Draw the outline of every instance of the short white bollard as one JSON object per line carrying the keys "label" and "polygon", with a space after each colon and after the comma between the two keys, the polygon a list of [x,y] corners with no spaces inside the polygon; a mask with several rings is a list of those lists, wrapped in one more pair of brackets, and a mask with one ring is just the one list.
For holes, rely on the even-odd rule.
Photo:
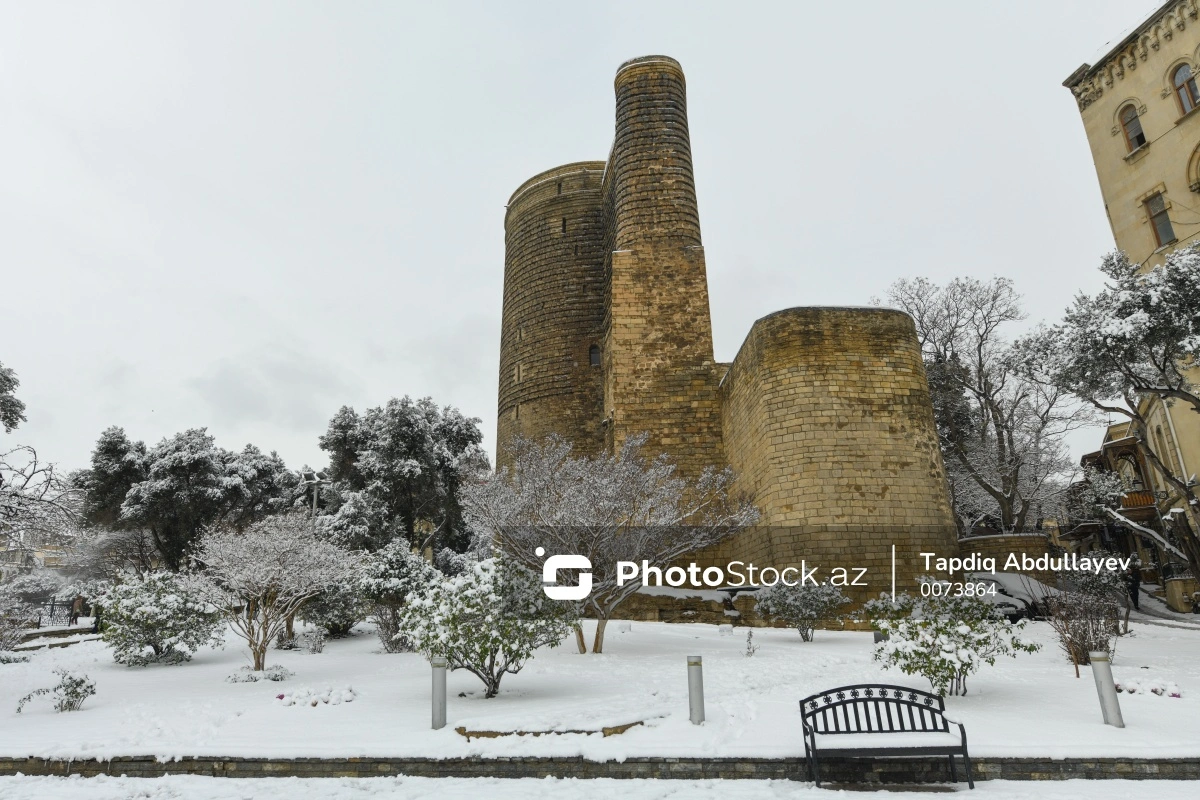
{"label": "short white bollard", "polygon": [[733,634],[733,628],[732,624],[720,624],[718,627],[718,634],[724,636]]}
{"label": "short white bollard", "polygon": [[430,660],[432,671],[432,729],[442,729],[446,724],[446,686],[447,658],[434,656]]}
{"label": "short white bollard", "polygon": [[1104,651],[1091,651],[1089,655],[1093,674],[1102,708],[1104,723],[1119,728],[1125,728],[1114,681],[1108,653]]}
{"label": "short white bollard", "polygon": [[687,659],[690,715],[690,721],[694,724],[702,724],[705,718],[703,681],[701,656],[689,656]]}
{"label": "short white bollard", "polygon": [[627,621],[619,621],[617,625],[617,633],[627,633],[631,632],[631,622]]}

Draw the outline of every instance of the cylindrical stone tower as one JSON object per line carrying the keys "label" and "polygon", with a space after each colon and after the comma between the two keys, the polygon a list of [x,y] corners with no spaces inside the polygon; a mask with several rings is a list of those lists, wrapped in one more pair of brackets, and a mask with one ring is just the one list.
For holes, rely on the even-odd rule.
{"label": "cylindrical stone tower", "polygon": [[605,162],[579,162],[551,169],[527,180],[510,198],[505,219],[506,246],[497,423],[497,465],[504,466],[512,442],[518,435],[537,440],[555,432],[571,440],[579,453],[593,454],[602,447],[602,378],[599,363],[605,295],[604,280],[605,233],[603,196],[601,186]]}
{"label": "cylindrical stone tower", "polygon": [[611,240],[604,363],[607,447],[618,448],[630,435],[647,434],[646,452],[669,454],[686,474],[697,474],[706,467],[722,465],[720,415],[716,388],[719,377],[714,361],[705,260],[701,239],[688,127],[685,79],[679,62],[664,56],[647,56],[627,61],[615,76],[616,114],[615,137],[605,182]]}
{"label": "cylindrical stone tower", "polygon": [[688,124],[685,79],[681,65],[670,57],[656,55],[637,58],[626,62],[618,69],[614,82],[616,98],[616,125],[611,165],[613,186],[614,225],[614,250],[632,250],[654,242],[682,247],[702,245]]}

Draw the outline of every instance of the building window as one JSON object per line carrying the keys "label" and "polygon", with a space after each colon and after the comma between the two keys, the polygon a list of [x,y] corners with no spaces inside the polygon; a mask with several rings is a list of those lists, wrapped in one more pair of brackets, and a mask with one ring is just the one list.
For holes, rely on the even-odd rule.
{"label": "building window", "polygon": [[1200,102],[1200,94],[1190,66],[1185,64],[1176,69],[1173,75],[1173,82],[1182,113],[1186,114],[1193,110]]}
{"label": "building window", "polygon": [[1145,201],[1147,213],[1156,238],[1157,245],[1161,247],[1176,240],[1162,193],[1157,193]]}
{"label": "building window", "polygon": [[561,231],[564,235],[567,231],[567,222],[566,218],[562,218],[561,223]]}
{"label": "building window", "polygon": [[600,348],[596,345],[592,345],[589,349],[589,362],[592,367],[600,366],[601,360]]}
{"label": "building window", "polygon": [[1120,115],[1121,124],[1127,144],[1128,150],[1132,152],[1145,144],[1146,140],[1135,105],[1130,104],[1123,109]]}

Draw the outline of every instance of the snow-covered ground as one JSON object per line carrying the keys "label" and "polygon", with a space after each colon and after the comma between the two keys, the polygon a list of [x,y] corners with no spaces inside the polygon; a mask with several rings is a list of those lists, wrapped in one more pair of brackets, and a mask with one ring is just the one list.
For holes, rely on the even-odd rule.
{"label": "snow-covered ground", "polygon": [[[384,655],[370,631],[328,643],[323,654],[271,651],[268,661],[294,670],[295,677],[284,683],[227,683],[223,678],[247,662],[246,650],[231,635],[223,649],[201,651],[190,664],[130,669],[116,664],[102,641],[33,653],[30,663],[0,665],[0,754],[74,757],[224,755],[292,757],[337,756],[434,756],[575,755],[601,760],[640,755],[794,757],[802,753],[797,700],[810,693],[848,683],[882,681],[924,688],[921,680],[882,670],[871,660],[872,636],[868,633],[818,631],[815,643],[805,643],[791,630],[754,629],[757,654],[745,657],[745,628],[723,636],[716,626],[633,622],[627,633],[610,624],[604,655],[579,655],[568,645],[539,653],[520,674],[505,676],[498,698],[483,699],[479,681],[463,670],[449,675],[448,727],[430,731],[430,668],[418,654]],[[972,754],[980,756],[1200,756],[1200,631],[1135,623],[1133,635],[1121,639],[1113,669],[1118,681],[1178,683],[1183,698],[1120,694],[1126,729],[1104,726],[1092,677],[1086,667],[1078,680],[1043,622],[1030,629],[1043,652],[1000,661],[969,680],[969,696],[947,699],[951,713],[966,723]],[[98,690],[77,713],[55,713],[44,697],[15,714],[17,699],[31,690],[52,684],[55,666],[89,674]],[[590,730],[644,720],[645,724],[618,735],[512,736],[468,741],[453,730]],[[708,722],[698,727],[688,723],[686,655],[703,655]],[[351,703],[284,706],[277,694],[349,688],[355,692]]]}
{"label": "snow-covered ground", "polygon": [[[619,797],[623,800],[664,800],[678,798],[719,798],[723,800],[816,800],[837,795],[849,798],[864,796],[861,792],[821,789],[801,782],[737,780],[718,781],[526,779],[431,779],[425,778],[301,779],[293,778],[237,779],[174,776],[155,779],[119,778],[55,778],[33,777],[0,778],[0,795],[8,800],[178,800],[351,800],[431,798],[442,800],[562,800],[577,798]],[[1151,795],[1156,800],[1194,800],[1196,783],[1177,781],[1071,781],[1059,782],[982,781],[966,796],[974,800],[1124,800]],[[947,793],[904,790],[903,798],[945,798]],[[960,784],[955,791],[967,792],[966,784]]]}

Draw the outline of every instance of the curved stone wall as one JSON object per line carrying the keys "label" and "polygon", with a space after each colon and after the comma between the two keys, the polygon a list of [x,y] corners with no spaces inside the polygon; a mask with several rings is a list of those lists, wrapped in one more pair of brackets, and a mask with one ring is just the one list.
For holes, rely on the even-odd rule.
{"label": "curved stone wall", "polygon": [[900,588],[915,586],[915,577],[925,571],[919,553],[957,554],[957,540],[914,321],[904,313],[885,309],[793,308],[758,319],[722,382],[725,452],[742,488],[752,494],[764,515],[760,525],[723,548],[720,554],[780,566],[806,561],[810,565],[868,568],[871,589],[854,593],[861,599],[890,587],[891,545],[897,545],[897,577]]}
{"label": "curved stone wall", "polygon": [[578,162],[543,172],[522,184],[510,199],[505,219],[506,249],[498,398],[497,463],[504,466],[508,449],[516,435],[539,439],[555,432],[572,440],[580,453],[597,453],[602,445],[602,369],[591,364],[590,349],[601,345],[604,310],[604,208],[601,190],[604,162]]}

